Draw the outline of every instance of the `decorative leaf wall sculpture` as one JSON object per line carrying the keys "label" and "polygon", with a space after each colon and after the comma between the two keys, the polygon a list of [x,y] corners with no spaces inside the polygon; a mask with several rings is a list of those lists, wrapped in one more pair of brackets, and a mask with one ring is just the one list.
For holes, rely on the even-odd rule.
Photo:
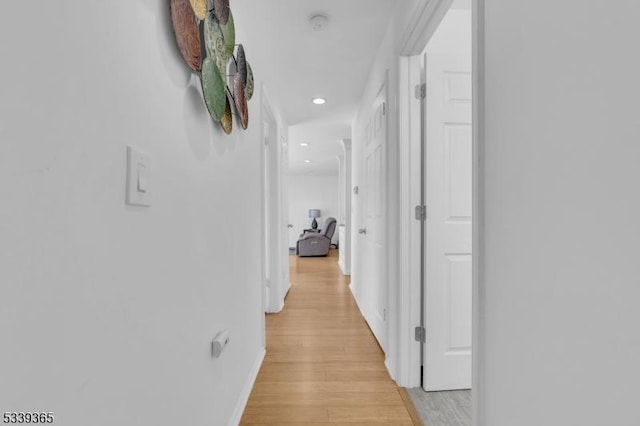
{"label": "decorative leaf wall sculpture", "polygon": [[226,105],[225,110],[223,116],[221,120],[221,125],[226,134],[231,134],[233,127],[233,118],[231,108],[231,104],[227,95],[226,100]]}
{"label": "decorative leaf wall sculpture", "polygon": [[237,71],[239,76],[240,76],[243,88],[247,85],[247,64],[244,49],[242,44],[238,44],[237,57],[236,59],[237,63]]}
{"label": "decorative leaf wall sculpture", "polygon": [[[174,31],[180,52],[188,66],[197,73],[202,82],[202,91],[206,106],[212,118],[219,122],[224,132],[228,134],[232,133],[234,109],[243,129],[247,129],[249,120],[248,101],[254,94],[254,79],[253,72],[247,61],[243,45],[239,44],[235,55],[236,45],[235,24],[228,0],[169,0]],[[233,76],[232,89],[227,85],[230,60]],[[214,6],[209,10],[210,5]]]}
{"label": "decorative leaf wall sculpture", "polygon": [[214,10],[216,16],[219,22],[223,25],[227,24],[230,14],[230,9],[229,0],[213,0]]}
{"label": "decorative leaf wall sculpture", "polygon": [[243,129],[247,129],[248,125],[248,110],[247,99],[245,93],[245,89],[242,83],[242,79],[239,73],[234,76],[234,97],[235,101],[236,109],[240,118],[240,122]]}
{"label": "decorative leaf wall sculpture", "polygon": [[214,60],[208,57],[204,61],[202,67],[202,86],[205,103],[211,116],[217,121],[221,120],[224,114],[226,106],[226,86],[218,67]]}
{"label": "decorative leaf wall sculpture", "polygon": [[252,98],[254,90],[254,79],[252,70],[250,65],[247,61],[247,83],[245,89],[247,100],[249,100]]}
{"label": "decorative leaf wall sculpture", "polygon": [[210,15],[206,17],[204,24],[204,37],[206,49],[208,57],[215,61],[223,77],[224,82],[226,83],[227,65],[232,55],[227,53],[224,37],[221,27],[214,16]]}
{"label": "decorative leaf wall sculpture", "polygon": [[225,42],[226,51],[229,57],[232,57],[235,47],[235,25],[233,16],[230,11],[228,22],[225,24],[220,24],[223,35],[223,38]]}
{"label": "decorative leaf wall sculpture", "polygon": [[174,31],[179,49],[185,61],[190,68],[195,71],[200,71],[201,67],[202,55],[201,56],[202,49],[199,26],[193,10],[188,0],[171,0],[171,17]]}
{"label": "decorative leaf wall sculpture", "polygon": [[207,5],[207,0],[190,0],[191,5],[196,16],[199,20],[203,20],[206,18],[208,10]]}

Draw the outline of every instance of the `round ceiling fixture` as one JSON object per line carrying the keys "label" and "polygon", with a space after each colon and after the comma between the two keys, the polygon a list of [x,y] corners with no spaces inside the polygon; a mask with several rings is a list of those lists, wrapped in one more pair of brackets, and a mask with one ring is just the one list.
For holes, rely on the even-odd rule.
{"label": "round ceiling fixture", "polygon": [[313,16],[309,19],[309,21],[313,30],[318,31],[323,31],[328,26],[329,20],[327,16],[322,14],[318,14]]}
{"label": "round ceiling fixture", "polygon": [[317,105],[322,105],[326,103],[326,99],[318,97],[313,99],[312,102]]}

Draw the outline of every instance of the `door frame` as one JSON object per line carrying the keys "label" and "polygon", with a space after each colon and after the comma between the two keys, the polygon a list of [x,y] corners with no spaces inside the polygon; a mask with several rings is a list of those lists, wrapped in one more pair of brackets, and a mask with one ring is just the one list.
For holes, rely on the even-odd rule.
{"label": "door frame", "polygon": [[261,85],[262,100],[261,107],[261,146],[262,168],[262,203],[263,225],[262,233],[263,257],[263,311],[267,313],[275,313],[283,310],[285,297],[290,287],[288,271],[288,241],[284,238],[287,230],[284,205],[288,204],[284,177],[285,165],[283,159],[284,151],[286,151],[287,137],[282,125],[280,117],[272,107],[265,86]]}
{"label": "door frame", "polygon": [[472,250],[473,254],[472,265],[473,294],[472,307],[472,411],[472,426],[478,426],[484,424],[484,374],[483,357],[485,342],[485,337],[482,319],[485,304],[484,291],[484,266],[482,248],[485,242],[483,207],[485,196],[483,155],[485,143],[485,122],[483,106],[485,102],[484,63],[485,59],[484,18],[484,0],[472,0],[472,115],[473,161],[472,174],[473,178],[472,225]]}
{"label": "door frame", "polygon": [[[407,387],[419,387],[421,367],[420,345],[415,340],[413,331],[416,326],[421,325],[420,310],[420,222],[415,220],[414,207],[420,204],[420,174],[420,140],[421,136],[420,121],[416,121],[415,101],[419,107],[419,103],[414,96],[414,86],[420,82],[420,77],[413,66],[454,1],[452,0],[432,0],[416,7],[406,31],[400,43],[399,68],[400,72],[399,91],[399,207],[399,290],[396,305],[398,318],[397,365],[395,379],[399,385]],[[484,141],[484,117],[481,108],[484,98],[483,72],[484,56],[484,0],[472,0],[472,134],[473,145],[472,162],[473,191],[472,212],[472,295],[472,417],[473,425],[481,425],[483,403],[482,398],[483,372],[482,357],[484,339],[480,320],[484,297],[482,290],[482,247],[484,242],[482,207],[484,188],[481,178],[483,169],[482,156]]]}

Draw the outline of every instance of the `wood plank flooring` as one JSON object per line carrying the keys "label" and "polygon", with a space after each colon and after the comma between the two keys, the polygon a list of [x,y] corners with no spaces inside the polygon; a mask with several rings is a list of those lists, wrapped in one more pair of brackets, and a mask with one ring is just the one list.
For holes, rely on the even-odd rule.
{"label": "wood plank flooring", "polygon": [[415,425],[398,388],[388,375],[384,364],[384,355],[361,315],[348,287],[349,279],[341,274],[337,262],[337,251],[333,249],[327,258],[302,258],[291,256],[290,269],[292,288],[286,300],[285,309],[280,313],[266,316],[266,333],[267,347],[266,356],[241,421],[242,425],[356,425]]}

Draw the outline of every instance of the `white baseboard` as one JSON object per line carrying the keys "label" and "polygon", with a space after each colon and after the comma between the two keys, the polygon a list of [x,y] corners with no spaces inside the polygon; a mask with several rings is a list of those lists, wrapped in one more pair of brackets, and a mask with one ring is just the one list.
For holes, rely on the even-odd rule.
{"label": "white baseboard", "polygon": [[292,287],[292,284],[289,282],[287,287],[281,300],[279,306],[275,309],[272,310],[267,308],[266,313],[270,314],[279,313],[284,309],[285,305],[285,300],[288,294]]}
{"label": "white baseboard", "polygon": [[[372,313],[368,311],[368,307],[361,303],[358,299],[357,292],[353,291],[355,287],[353,281],[349,287],[357,306],[372,332],[373,333],[374,328],[372,327],[369,319],[373,317]],[[384,364],[389,374],[394,381],[396,381],[395,369],[392,368],[392,363],[386,352],[385,354],[385,360]],[[374,332],[374,336],[377,340],[377,337]]]}
{"label": "white baseboard", "polygon": [[284,308],[285,304],[285,299],[292,286],[291,282],[287,282],[287,287],[285,290],[281,300],[279,302],[278,306],[272,308],[269,302],[270,292],[270,288],[266,287],[266,301],[267,299],[266,313],[270,314],[277,313],[281,312]]}
{"label": "white baseboard", "polygon": [[399,386],[400,386],[400,384],[396,377],[395,370],[396,369],[392,368],[392,363],[390,358],[385,354],[385,359],[384,363],[388,373],[393,381]]}
{"label": "white baseboard", "polygon": [[266,352],[265,348],[261,348],[256,358],[254,365],[253,365],[246,383],[239,398],[232,416],[228,423],[228,426],[238,426],[240,422],[252,390],[264,359]]}
{"label": "white baseboard", "polygon": [[277,308],[273,309],[267,309],[266,312],[268,314],[273,314],[281,312],[284,308],[285,303],[283,299]]}
{"label": "white baseboard", "polygon": [[356,291],[357,285],[356,283],[352,278],[348,287],[360,311],[360,313],[364,315],[361,309],[360,303],[358,300],[358,296]]}
{"label": "white baseboard", "polygon": [[342,261],[339,260],[338,263],[341,270],[343,274],[343,275],[348,276],[350,275],[350,270],[346,269],[346,268]]}

